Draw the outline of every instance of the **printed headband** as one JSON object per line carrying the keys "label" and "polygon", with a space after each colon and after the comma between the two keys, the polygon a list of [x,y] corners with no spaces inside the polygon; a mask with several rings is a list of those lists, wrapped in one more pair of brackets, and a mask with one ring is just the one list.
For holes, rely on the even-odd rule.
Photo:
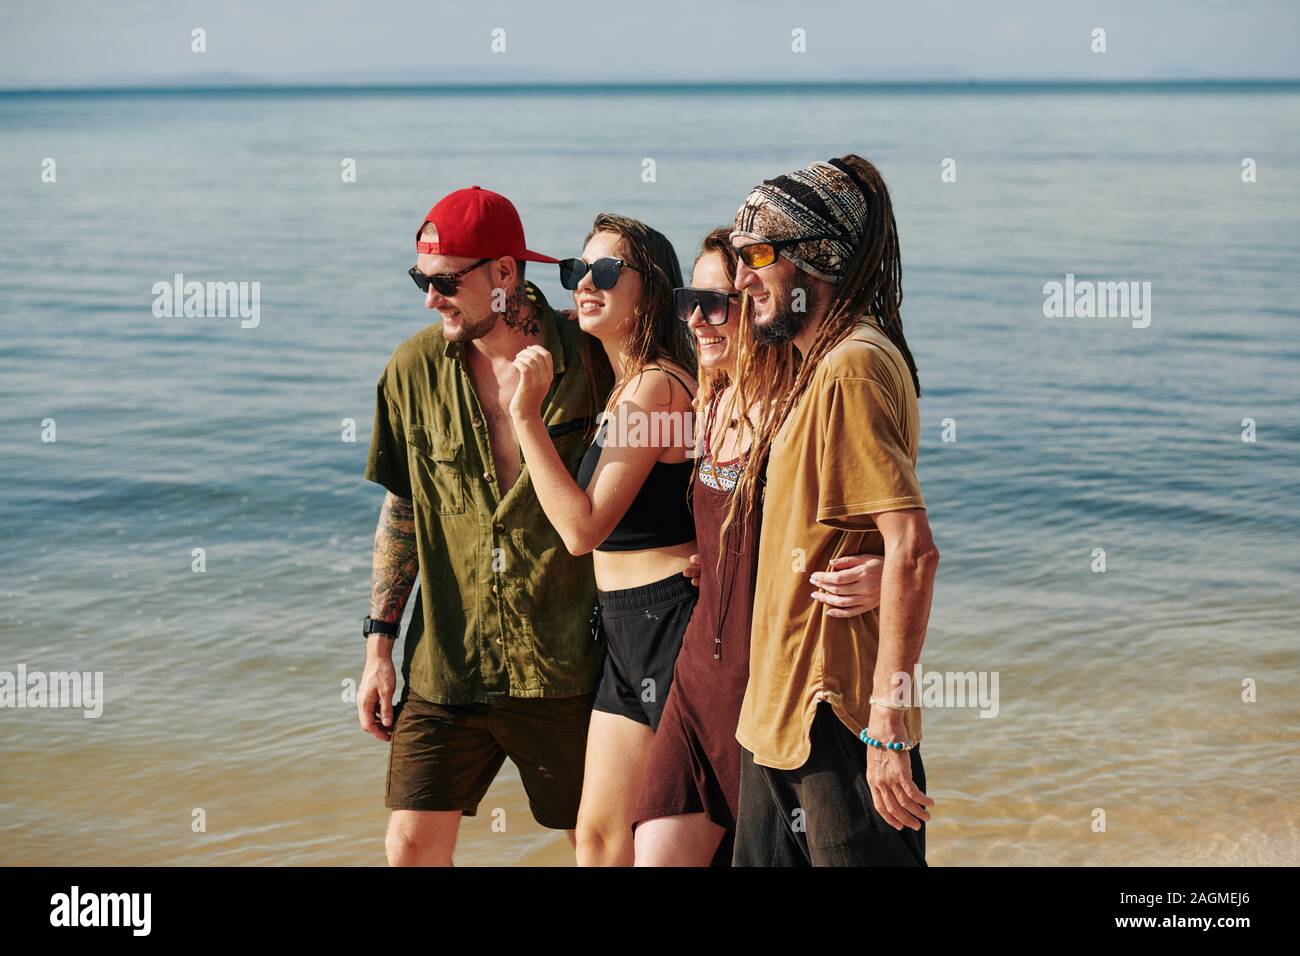
{"label": "printed headband", "polygon": [[802,241],[783,253],[801,269],[828,282],[838,282],[863,237],[867,210],[864,189],[848,166],[837,159],[813,162],[803,169],[765,181],[752,190],[736,214],[734,235],[742,235],[761,240],[776,241],[814,235],[832,235],[838,238]]}

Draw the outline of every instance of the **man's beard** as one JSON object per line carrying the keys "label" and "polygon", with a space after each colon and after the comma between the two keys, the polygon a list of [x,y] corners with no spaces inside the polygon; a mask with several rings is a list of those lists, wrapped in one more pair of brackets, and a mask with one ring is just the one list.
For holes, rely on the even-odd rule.
{"label": "man's beard", "polygon": [[[472,322],[467,320],[464,312],[461,313],[461,329],[450,335],[444,323],[444,337],[449,341],[466,342],[481,338],[492,332],[496,327],[498,318],[502,319],[508,328],[517,331],[521,331],[526,335],[535,335],[541,333],[536,309],[532,307],[531,301],[527,300],[522,284],[506,297],[502,313],[493,308],[485,317]],[[529,307],[525,310],[525,301]]]}
{"label": "man's beard", "polygon": [[462,311],[460,328],[454,331],[449,330],[444,321],[443,329],[444,339],[453,342],[469,342],[483,337],[490,333],[495,328],[498,316],[493,312],[489,312],[487,316],[473,322],[469,321]]}
{"label": "man's beard", "polygon": [[807,324],[810,313],[806,308],[802,311],[796,311],[792,309],[793,286],[772,289],[773,317],[765,324],[753,323],[753,334],[758,343],[768,346],[782,346],[792,341]]}

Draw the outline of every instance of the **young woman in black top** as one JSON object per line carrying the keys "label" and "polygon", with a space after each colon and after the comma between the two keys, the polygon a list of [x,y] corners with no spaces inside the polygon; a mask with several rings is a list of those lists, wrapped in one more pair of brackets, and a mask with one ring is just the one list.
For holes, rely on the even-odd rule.
{"label": "young woman in black top", "polygon": [[690,494],[694,445],[693,410],[695,358],[686,327],[675,317],[672,289],[683,284],[676,254],[666,238],[640,221],[601,213],[587,238],[581,258],[561,263],[561,282],[572,291],[581,328],[598,340],[615,379],[603,421],[575,479],[564,466],[538,411],[554,375],[549,351],[537,345],[521,351],[514,362],[521,374],[510,408],[528,473],[543,509],[573,555],[592,552],[599,601],[595,632],[605,642],[607,658],[590,725],[576,841],[578,865],[632,865],[632,824],[646,758],[668,693],[677,654],[698,593],[683,573],[696,549]]}

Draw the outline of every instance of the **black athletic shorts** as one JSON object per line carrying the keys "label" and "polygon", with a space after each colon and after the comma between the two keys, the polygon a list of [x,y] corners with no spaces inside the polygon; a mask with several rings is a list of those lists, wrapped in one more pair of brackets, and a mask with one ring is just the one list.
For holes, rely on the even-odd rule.
{"label": "black athletic shorts", "polygon": [[607,652],[603,675],[592,709],[624,716],[657,729],[667,698],[678,653],[698,595],[698,590],[685,575],[678,573],[662,580],[634,588],[597,592],[602,638]]}

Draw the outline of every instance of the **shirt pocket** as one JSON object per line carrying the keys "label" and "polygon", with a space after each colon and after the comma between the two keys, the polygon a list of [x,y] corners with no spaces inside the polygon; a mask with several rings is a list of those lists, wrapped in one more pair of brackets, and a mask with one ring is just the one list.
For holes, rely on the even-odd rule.
{"label": "shirt pocket", "polygon": [[412,457],[412,484],[414,495],[424,501],[435,513],[446,515],[464,513],[465,507],[462,453],[462,444],[459,440],[431,430],[427,426],[413,425],[407,430],[408,443],[415,453]]}

